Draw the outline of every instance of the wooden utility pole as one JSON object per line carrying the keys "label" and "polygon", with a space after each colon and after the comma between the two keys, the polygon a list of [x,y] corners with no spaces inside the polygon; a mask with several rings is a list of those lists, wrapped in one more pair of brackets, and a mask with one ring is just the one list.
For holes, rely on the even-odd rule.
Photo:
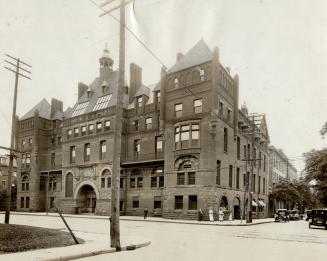
{"label": "wooden utility pole", "polygon": [[[109,14],[116,9],[120,9],[120,36],[119,59],[119,74],[117,95],[115,131],[114,130],[113,162],[113,166],[111,196],[111,216],[110,229],[111,247],[116,248],[117,252],[121,250],[120,237],[120,228],[119,224],[120,208],[120,202],[119,198],[120,194],[120,170],[121,148],[122,123],[123,119],[123,91],[125,79],[124,75],[125,73],[125,6],[133,1],[120,0],[120,4],[116,6],[111,8],[100,15],[100,17]],[[103,7],[115,1],[116,0],[110,0],[100,5]]]}
{"label": "wooden utility pole", "polygon": [[15,83],[14,94],[13,105],[12,118],[11,135],[10,152],[9,161],[8,178],[7,183],[6,200],[5,223],[9,224],[10,217],[11,199],[11,193],[13,166],[13,161],[15,156],[13,152],[14,149],[17,149],[17,139],[15,147],[15,141],[16,133],[15,135],[16,126],[15,128],[16,122],[16,112],[17,96],[18,82],[19,76],[26,78],[30,80],[31,78],[20,72],[20,69],[26,73],[31,74],[29,70],[23,68],[24,65],[31,68],[30,65],[22,61],[18,58],[13,57],[7,54],[5,54],[10,60],[4,60],[8,65],[14,67],[14,69],[6,66],[4,68],[14,73],[15,73]]}

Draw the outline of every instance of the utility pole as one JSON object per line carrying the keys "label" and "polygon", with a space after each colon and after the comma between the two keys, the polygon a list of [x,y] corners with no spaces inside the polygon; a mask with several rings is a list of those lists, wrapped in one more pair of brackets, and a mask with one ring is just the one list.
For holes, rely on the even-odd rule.
{"label": "utility pole", "polygon": [[[125,65],[125,6],[133,1],[130,0],[126,2],[124,0],[120,0],[120,4],[116,6],[111,8],[100,15],[100,17],[109,14],[116,9],[120,9],[120,36],[119,59],[119,71],[118,88],[116,110],[116,118],[114,135],[113,158],[112,188],[111,189],[111,216],[110,229],[111,247],[116,248],[117,252],[121,250],[120,237],[120,228],[119,224],[120,208],[120,202],[119,198],[120,192],[120,170],[121,148],[121,144],[123,109],[123,96]],[[115,1],[116,0],[109,0],[100,5],[101,8]]]}
{"label": "utility pole", "polygon": [[[11,201],[11,191],[13,168],[13,160],[15,156],[13,152],[14,149],[17,149],[17,139],[15,144],[15,140],[16,134],[15,136],[16,115],[17,93],[19,76],[26,78],[30,80],[32,79],[30,77],[20,72],[20,70],[28,74],[32,72],[22,67],[25,66],[31,68],[32,66],[22,61],[18,58],[13,57],[7,54],[5,54],[9,60],[4,60],[8,65],[3,67],[6,69],[14,73],[15,73],[15,80],[14,97],[13,101],[12,122],[11,132],[10,155],[9,161],[8,178],[7,183],[6,200],[5,223],[9,224],[10,215]],[[8,66],[14,67],[13,68],[7,67]]]}

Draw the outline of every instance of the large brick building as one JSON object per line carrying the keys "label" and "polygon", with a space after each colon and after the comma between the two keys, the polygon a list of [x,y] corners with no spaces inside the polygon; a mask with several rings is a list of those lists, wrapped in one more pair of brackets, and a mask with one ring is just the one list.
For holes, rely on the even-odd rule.
{"label": "large brick building", "polygon": [[[218,47],[211,51],[204,41],[200,40],[186,55],[178,53],[176,63],[168,70],[162,69],[160,82],[146,87],[142,82],[142,69],[135,64],[130,64],[130,85],[124,88],[124,95],[120,195],[120,209],[122,214],[133,215],[141,215],[146,207],[150,215],[171,218],[196,218],[199,208],[205,211],[212,208],[216,214],[220,207],[232,214],[234,218],[239,218],[243,215],[244,203],[247,199],[245,192],[249,169],[244,160],[252,149],[249,130],[251,125],[246,107],[239,108],[239,80],[237,75],[232,78],[228,68],[223,67],[219,61]],[[97,214],[110,214],[111,182],[111,174],[113,153],[113,136],[118,80],[118,71],[113,70],[113,61],[105,48],[100,60],[100,75],[89,85],[78,83],[78,99],[75,105],[64,112],[62,102],[53,98],[50,104],[44,99],[19,120],[19,146],[23,153],[19,164],[18,209],[24,211],[37,211],[52,210],[55,204],[67,213],[95,212]],[[267,217],[268,187],[268,149],[269,139],[265,117],[256,118],[255,137],[255,153],[251,158],[262,159],[254,161],[253,190],[253,203],[254,217]]]}

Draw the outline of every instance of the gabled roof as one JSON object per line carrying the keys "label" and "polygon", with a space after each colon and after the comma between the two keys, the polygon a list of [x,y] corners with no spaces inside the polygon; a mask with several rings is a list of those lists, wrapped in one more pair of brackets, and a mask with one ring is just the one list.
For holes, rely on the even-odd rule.
{"label": "gabled roof", "polygon": [[142,84],[141,85],[137,90],[137,91],[134,96],[135,97],[144,95],[149,96],[150,90],[148,87]]}
{"label": "gabled roof", "polygon": [[[118,79],[118,70],[109,73],[105,79],[100,79],[99,77],[95,78],[93,82],[89,86],[88,90],[81,96],[71,110],[66,110],[65,113],[66,118],[73,117],[74,112],[79,104],[87,102],[89,103],[87,105],[81,114],[78,114],[78,116],[92,112],[99,98],[106,95],[111,95],[108,103],[105,108],[111,107],[116,105],[117,101]],[[102,87],[104,80],[108,86],[108,90],[105,95],[103,92]],[[127,109],[128,103],[126,97],[123,97],[124,102],[123,107]],[[88,97],[88,91],[92,91],[91,97]]]}
{"label": "gabled roof", "polygon": [[193,66],[207,62],[211,60],[212,60],[212,53],[210,49],[203,39],[201,39],[197,44],[193,46],[193,48],[189,51],[171,68],[170,68],[169,72],[174,72],[182,70]]}
{"label": "gabled roof", "polygon": [[19,119],[22,120],[23,120],[34,117],[35,111],[37,110],[39,114],[39,118],[40,117],[50,120],[51,118],[51,106],[48,101],[44,98],[42,100],[29,111]]}

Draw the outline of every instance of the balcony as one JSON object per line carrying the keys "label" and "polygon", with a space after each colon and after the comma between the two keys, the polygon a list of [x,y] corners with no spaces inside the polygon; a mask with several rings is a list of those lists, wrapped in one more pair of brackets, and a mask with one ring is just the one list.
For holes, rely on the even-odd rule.
{"label": "balcony", "polygon": [[159,151],[156,153],[140,153],[132,155],[128,155],[127,157],[122,157],[122,165],[132,164],[137,163],[154,162],[159,161],[163,161],[164,159],[164,153],[163,151]]}

